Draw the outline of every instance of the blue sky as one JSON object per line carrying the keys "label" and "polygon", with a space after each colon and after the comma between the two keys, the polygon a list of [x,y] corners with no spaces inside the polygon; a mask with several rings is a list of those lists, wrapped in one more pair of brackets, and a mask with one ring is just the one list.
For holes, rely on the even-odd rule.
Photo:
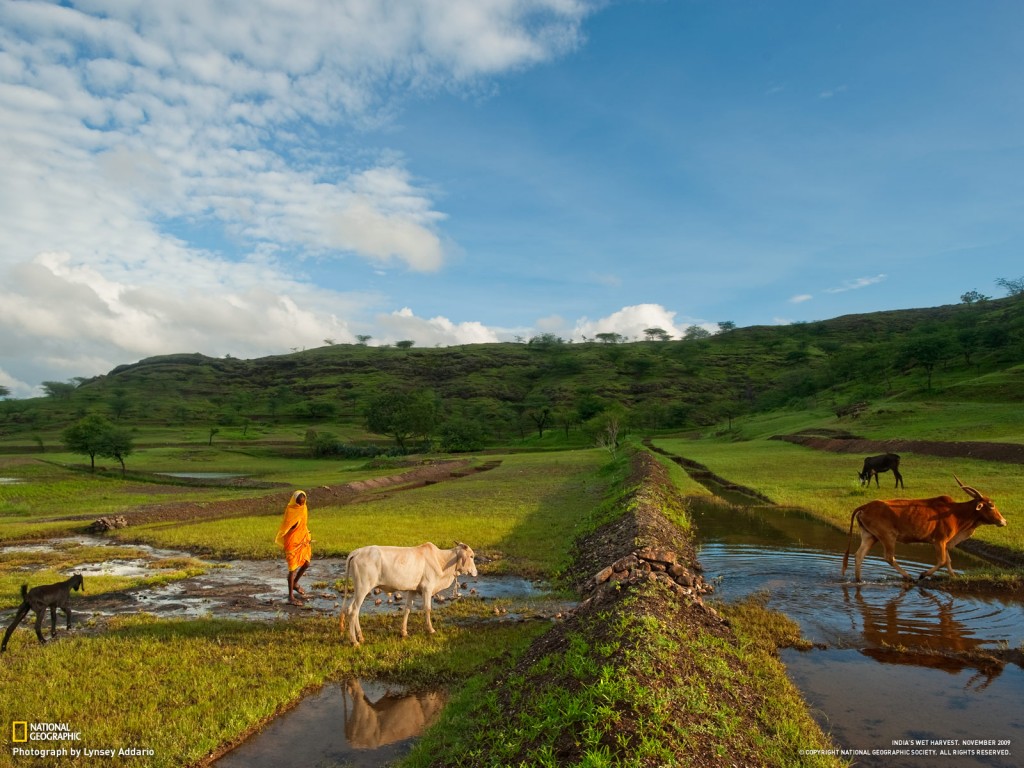
{"label": "blue sky", "polygon": [[1024,6],[1017,2],[587,2],[583,0],[349,0],[298,3],[99,0],[57,3],[0,0],[0,373],[0,383],[20,397],[37,393],[40,381],[94,375],[150,355],[185,352],[253,357],[372,336],[371,345],[410,339],[423,346],[510,340],[549,331],[576,340],[606,331],[635,337],[654,324],[680,336],[688,325],[770,325],[881,310],[955,303],[967,289],[1002,296],[994,280],[1024,274],[1024,138],[1020,30],[1024,28]]}

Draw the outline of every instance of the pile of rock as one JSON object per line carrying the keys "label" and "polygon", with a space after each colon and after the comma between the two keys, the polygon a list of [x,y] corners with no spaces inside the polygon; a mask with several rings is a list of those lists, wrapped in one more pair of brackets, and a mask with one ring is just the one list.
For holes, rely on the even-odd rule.
{"label": "pile of rock", "polygon": [[588,600],[598,598],[609,590],[648,581],[660,582],[669,588],[672,593],[680,597],[689,597],[700,604],[702,594],[712,591],[712,587],[705,582],[699,571],[699,566],[688,567],[679,561],[677,553],[671,550],[651,547],[646,547],[634,551],[597,572],[585,583],[583,590],[585,594],[595,592]]}
{"label": "pile of rock", "polygon": [[100,517],[88,526],[87,529],[90,533],[104,533],[113,529],[123,528],[128,526],[128,520],[123,516],[109,516],[107,517]]}

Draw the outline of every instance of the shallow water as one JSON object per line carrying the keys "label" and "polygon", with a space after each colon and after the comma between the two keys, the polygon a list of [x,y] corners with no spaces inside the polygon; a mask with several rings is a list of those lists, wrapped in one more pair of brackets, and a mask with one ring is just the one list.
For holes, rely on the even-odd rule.
{"label": "shallow water", "polygon": [[[1015,664],[957,657],[961,654],[1020,647],[1024,639],[1024,602],[1006,597],[950,595],[924,584],[907,586],[880,556],[869,555],[864,564],[865,584],[852,584],[852,562],[845,578],[839,575],[848,536],[801,513],[770,507],[743,508],[694,502],[692,510],[700,542],[698,556],[719,600],[732,601],[756,593],[766,593],[768,607],[785,613],[800,624],[804,636],[828,649],[784,652],[782,658],[824,729],[844,748],[856,750],[902,749],[937,750],[941,747],[893,745],[893,740],[960,740],[961,746],[946,749],[990,749],[962,746],[965,739],[1008,739],[1010,755],[848,755],[864,766],[1013,766],[1024,756],[1024,725],[1019,716],[1024,704],[1024,671]],[[914,574],[930,566],[933,549],[926,544],[899,548],[896,559]],[[979,562],[953,549],[955,568],[969,570]]]}
{"label": "shallow water", "polygon": [[294,708],[276,718],[261,730],[214,763],[221,768],[278,768],[282,766],[349,766],[353,768],[369,768],[388,764],[407,754],[417,738],[439,715],[446,701],[446,693],[438,690],[411,692],[392,686],[366,681],[353,680],[345,683],[332,684],[305,698]]}
{"label": "shallow water", "polygon": [[155,474],[167,477],[186,479],[227,479],[245,477],[246,475],[238,473],[224,472],[159,472]]}
{"label": "shallow water", "polygon": [[[86,576],[86,595],[75,599],[75,612],[101,617],[146,612],[165,618],[227,618],[247,620],[272,620],[306,615],[310,612],[337,615],[343,595],[335,588],[344,577],[345,558],[315,558],[301,583],[308,595],[302,608],[287,605],[286,567],[283,561],[249,560],[213,561],[196,557],[187,552],[154,548],[146,545],[127,545],[93,536],[75,536],[29,545],[1,546],[0,552],[46,552],[71,544],[93,547],[128,547],[141,553],[141,557],[130,559],[117,558],[78,566],[73,570]],[[434,597],[434,610],[443,613],[445,603],[456,597],[489,599],[532,599],[542,597],[548,590],[547,585],[518,577],[482,575],[476,578],[460,577],[458,587],[454,584]],[[189,558],[206,564],[208,569],[204,574],[154,587],[146,587],[95,597],[88,592],[89,576],[112,575],[133,577],[160,575],[159,560]],[[383,592],[369,595],[362,607],[362,613],[403,612],[406,595],[401,598]],[[422,611],[422,600],[413,594],[413,612]],[[12,612],[0,613],[0,620]]]}

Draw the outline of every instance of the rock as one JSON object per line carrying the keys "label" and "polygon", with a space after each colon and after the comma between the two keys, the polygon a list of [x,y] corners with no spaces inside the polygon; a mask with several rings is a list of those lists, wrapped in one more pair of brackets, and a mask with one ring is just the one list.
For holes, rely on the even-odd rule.
{"label": "rock", "polygon": [[681,585],[687,587],[693,587],[695,583],[694,577],[688,573],[683,573],[674,577],[676,582]]}
{"label": "rock", "polygon": [[109,517],[100,517],[87,527],[87,531],[94,533],[103,533],[115,529],[123,528],[128,526],[128,520],[123,516],[111,516]]}
{"label": "rock", "polygon": [[616,561],[611,567],[616,572],[626,572],[637,566],[639,562],[636,556],[632,554],[630,554]]}
{"label": "rock", "polygon": [[669,565],[677,562],[677,555],[674,551],[662,548],[646,547],[634,553],[641,559],[653,562],[660,562]]}
{"label": "rock", "polygon": [[611,576],[613,572],[613,566],[607,566],[592,577],[595,586],[606,582]]}

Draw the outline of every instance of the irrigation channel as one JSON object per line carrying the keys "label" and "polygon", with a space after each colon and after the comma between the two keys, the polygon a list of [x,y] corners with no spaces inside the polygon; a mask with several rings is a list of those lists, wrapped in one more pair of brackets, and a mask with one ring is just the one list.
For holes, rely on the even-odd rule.
{"label": "irrigation channel", "polygon": [[[865,560],[862,585],[852,582],[852,560],[845,579],[840,575],[847,534],[800,511],[783,509],[719,485],[678,457],[672,457],[719,497],[711,501],[692,500],[691,508],[698,534],[698,556],[719,600],[730,602],[755,594],[767,595],[767,605],[799,622],[805,637],[816,645],[812,651],[783,650],[782,657],[792,681],[799,687],[821,726],[855,765],[918,768],[937,766],[1019,766],[1024,760],[1024,678],[1019,653],[1024,636],[1024,601],[1005,596],[948,594],[924,583],[907,587],[880,554],[880,544]],[[932,566],[933,548],[925,544],[898,548],[897,559],[914,574]],[[953,549],[954,568],[968,571],[984,563]]]}

